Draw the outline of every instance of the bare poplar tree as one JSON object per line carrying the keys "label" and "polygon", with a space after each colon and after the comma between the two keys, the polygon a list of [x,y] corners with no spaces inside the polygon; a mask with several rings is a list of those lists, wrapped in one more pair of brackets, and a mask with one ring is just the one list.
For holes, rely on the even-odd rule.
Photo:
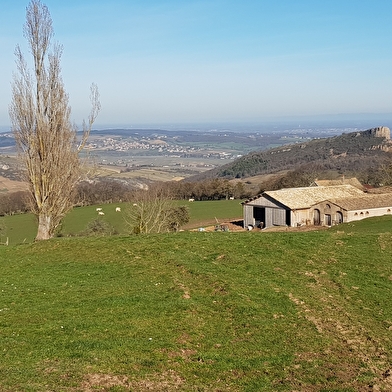
{"label": "bare poplar tree", "polygon": [[50,239],[64,216],[73,206],[73,191],[80,177],[79,151],[83,148],[100,109],[98,89],[94,84],[91,88],[91,97],[92,109],[87,122],[83,122],[83,134],[78,144],[76,137],[77,130],[70,120],[71,109],[61,76],[60,62],[63,48],[58,44],[50,45],[53,34],[52,21],[48,8],[38,0],[32,0],[26,10],[26,23],[24,27],[24,36],[27,40],[32,57],[33,71],[30,70],[19,46],[15,50],[18,73],[14,77],[10,110],[10,116],[14,135],[29,187],[32,204],[31,209],[38,219],[38,229],[36,240]]}

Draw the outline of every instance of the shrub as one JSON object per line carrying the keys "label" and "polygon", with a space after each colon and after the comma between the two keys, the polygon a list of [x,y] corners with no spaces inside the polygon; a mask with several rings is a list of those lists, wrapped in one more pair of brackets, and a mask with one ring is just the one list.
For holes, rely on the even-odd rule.
{"label": "shrub", "polygon": [[108,236],[116,234],[115,229],[107,222],[102,219],[98,218],[95,218],[95,219],[89,222],[86,228],[81,234],[81,236]]}

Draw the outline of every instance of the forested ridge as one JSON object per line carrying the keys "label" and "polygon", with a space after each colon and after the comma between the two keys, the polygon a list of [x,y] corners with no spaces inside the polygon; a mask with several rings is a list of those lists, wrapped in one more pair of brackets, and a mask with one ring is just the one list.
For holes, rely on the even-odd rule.
{"label": "forested ridge", "polygon": [[199,175],[192,178],[192,180],[200,180],[214,177],[230,179],[237,178],[243,178],[263,174],[275,173],[285,170],[297,170],[301,167],[315,168],[319,171],[335,171],[342,174],[361,174],[364,182],[380,167],[388,164],[392,156],[392,142],[387,138],[375,136],[368,130],[360,132],[354,132],[324,139],[315,139],[308,142],[283,146],[265,151],[256,151],[248,154],[230,163]]}

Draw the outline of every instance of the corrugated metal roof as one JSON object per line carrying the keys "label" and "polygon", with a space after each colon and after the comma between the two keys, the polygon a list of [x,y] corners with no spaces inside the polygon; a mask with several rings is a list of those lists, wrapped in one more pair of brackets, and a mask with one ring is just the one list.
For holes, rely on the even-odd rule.
{"label": "corrugated metal roof", "polygon": [[334,199],[328,199],[330,202],[335,204],[347,211],[364,210],[375,208],[392,207],[392,194],[373,194],[371,195],[366,195],[359,197],[344,198]]}
{"label": "corrugated metal roof", "polygon": [[326,200],[359,197],[364,195],[364,192],[353,186],[349,185],[340,185],[338,186],[322,186],[314,187],[290,188],[273,191],[267,191],[262,195],[266,195],[272,198],[291,209],[303,209]]}

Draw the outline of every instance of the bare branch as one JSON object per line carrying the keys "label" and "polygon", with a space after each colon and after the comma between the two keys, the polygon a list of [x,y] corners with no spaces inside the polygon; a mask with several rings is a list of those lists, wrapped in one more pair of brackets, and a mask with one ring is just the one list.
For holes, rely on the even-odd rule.
{"label": "bare branch", "polygon": [[91,131],[93,123],[94,123],[98,115],[101,108],[99,97],[99,93],[97,85],[93,83],[90,88],[91,93],[90,94],[90,99],[92,107],[87,124],[84,120],[83,125],[83,132],[81,141],[78,147],[78,151],[81,151],[84,147],[87,140]]}

